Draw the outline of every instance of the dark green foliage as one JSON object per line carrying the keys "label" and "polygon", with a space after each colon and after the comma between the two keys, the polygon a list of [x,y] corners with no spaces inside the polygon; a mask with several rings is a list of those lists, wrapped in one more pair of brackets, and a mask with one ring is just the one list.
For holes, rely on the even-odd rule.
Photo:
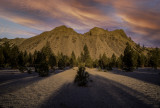
{"label": "dark green foliage", "polygon": [[3,67],[5,59],[5,58],[3,54],[3,49],[2,48],[4,47],[0,46],[0,67]]}
{"label": "dark green foliage", "polygon": [[130,43],[125,44],[127,45],[124,51],[123,61],[124,65],[124,70],[128,71],[132,71],[134,67],[134,59],[133,50],[129,44]]}
{"label": "dark green foliage", "polygon": [[24,57],[23,52],[20,52],[18,55],[18,64],[20,67],[24,67],[24,63],[25,65],[24,61]]}
{"label": "dark green foliage", "polygon": [[99,59],[98,63],[99,61],[99,67],[102,69],[112,70],[112,65],[113,67],[111,59],[107,58],[106,54],[104,52],[103,56],[100,55]]}
{"label": "dark green foliage", "polygon": [[40,63],[38,66],[37,71],[39,74],[39,76],[43,77],[48,76],[49,72],[49,68],[47,63],[45,61],[44,63]]}
{"label": "dark green foliage", "polygon": [[94,62],[93,60],[93,67],[95,68],[99,67],[99,64],[97,58]]}
{"label": "dark green foliage", "polygon": [[51,56],[50,54],[49,61],[49,66],[53,69],[56,65],[57,63],[56,58],[54,54],[52,54]]}
{"label": "dark green foliage", "polygon": [[90,55],[87,45],[85,44],[83,49],[84,53],[84,62],[91,57],[90,56]]}
{"label": "dark green foliage", "polygon": [[6,65],[10,63],[10,57],[11,51],[10,53],[11,47],[9,43],[10,42],[5,42],[3,45],[3,54],[5,59],[4,60],[4,64]]}
{"label": "dark green foliage", "polygon": [[49,58],[53,53],[50,46],[49,42],[47,42],[45,46],[41,49],[41,53],[43,53],[46,58],[47,63],[49,60]]}
{"label": "dark green foliage", "polygon": [[140,53],[142,54],[138,54],[137,65],[137,67],[144,67],[145,62],[145,58],[144,54]]}
{"label": "dark green foliage", "polygon": [[32,74],[32,70],[29,68],[28,67],[27,72],[28,74]]}
{"label": "dark green foliage", "polygon": [[74,51],[72,51],[71,57],[69,63],[70,61],[70,66],[72,67],[76,66],[77,62],[76,57]]}
{"label": "dark green foliage", "polygon": [[113,65],[111,59],[108,59],[109,63],[108,61],[107,68],[107,70],[112,70]]}
{"label": "dark green foliage", "polygon": [[10,58],[11,59],[10,62],[12,68],[17,68],[19,64],[18,63],[18,57],[20,52],[17,46],[13,46],[11,49],[11,53]]}
{"label": "dark green foliage", "polygon": [[116,57],[114,53],[113,54],[111,58],[111,66],[114,67],[116,66],[116,60],[117,62]]}
{"label": "dark green foliage", "polygon": [[150,61],[150,65],[155,69],[157,69],[157,68],[160,64],[160,49],[156,48],[151,51]]}
{"label": "dark green foliage", "polygon": [[84,62],[86,67],[90,67],[90,69],[93,65],[93,62],[90,56],[90,55],[87,45],[85,43],[83,50],[83,54],[81,51],[81,61],[83,64]]}
{"label": "dark green foliage", "polygon": [[76,74],[74,82],[79,86],[86,86],[89,80],[89,76],[88,72],[85,72],[85,67],[84,66],[80,66],[78,71],[77,72],[77,76]]}
{"label": "dark green foliage", "polygon": [[19,71],[22,73],[24,73],[25,70],[27,70],[26,67],[22,66],[19,66]]}
{"label": "dark green foliage", "polygon": [[117,66],[119,69],[123,69],[123,55],[121,54],[119,58],[117,60]]}
{"label": "dark green foliage", "polygon": [[65,55],[64,55],[61,53],[58,57],[59,61],[58,59],[58,65],[59,69],[63,69],[67,66],[69,66],[69,57]]}
{"label": "dark green foliage", "polygon": [[99,61],[99,65],[101,69],[105,69],[107,67],[108,63],[108,59],[105,53],[104,53],[102,57],[100,54]]}
{"label": "dark green foliage", "polygon": [[64,57],[63,57],[59,59],[58,64],[59,69],[64,69],[65,67],[65,62]]}
{"label": "dark green foliage", "polygon": [[[160,49],[158,48],[153,48],[149,49],[144,47],[143,49],[140,45],[134,46],[133,45],[133,49],[127,42],[126,49],[124,50],[124,54],[116,58],[115,54],[113,54],[111,58],[107,58],[106,54],[100,55],[99,59],[95,60],[95,59],[92,60],[87,46],[85,43],[83,50],[77,60],[75,54],[72,50],[71,56],[69,57],[65,55],[58,53],[57,57],[52,51],[49,42],[47,42],[45,46],[39,51],[35,51],[33,55],[29,52],[25,51],[20,51],[18,47],[15,45],[9,44],[9,42],[5,42],[4,44],[0,45],[0,68],[18,68],[21,72],[25,72],[25,67],[35,67],[35,71],[38,72],[39,70],[39,66],[42,64],[46,64],[50,68],[48,69],[53,69],[57,66],[61,69],[63,69],[68,66],[68,67],[72,67],[77,66],[81,64],[85,64],[83,65],[90,68],[94,67],[106,70],[111,70],[113,66],[114,67],[117,67],[121,69],[125,69],[127,71],[131,71],[136,67],[152,67],[156,69],[160,66]],[[146,55],[144,55],[146,50],[149,53]],[[46,75],[41,75],[44,76]]]}
{"label": "dark green foliage", "polygon": [[28,56],[28,62],[29,66],[33,66],[33,56],[30,52]]}

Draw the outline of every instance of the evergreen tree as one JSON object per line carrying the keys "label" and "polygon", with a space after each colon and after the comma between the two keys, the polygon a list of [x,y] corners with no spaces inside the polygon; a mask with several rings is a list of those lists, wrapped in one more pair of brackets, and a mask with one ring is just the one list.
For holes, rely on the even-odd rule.
{"label": "evergreen tree", "polygon": [[43,77],[48,76],[49,72],[49,68],[47,63],[45,62],[41,62],[39,66],[38,67],[37,71],[39,74],[39,76]]}
{"label": "evergreen tree", "polygon": [[10,62],[12,68],[17,68],[18,66],[18,56],[20,51],[19,50],[17,46],[13,46],[11,49]]}
{"label": "evergreen tree", "polygon": [[123,55],[121,54],[117,60],[117,66],[119,69],[123,69]]}
{"label": "evergreen tree", "polygon": [[51,56],[50,54],[49,61],[49,65],[53,70],[54,68],[57,64],[56,57],[53,53]]}
{"label": "evergreen tree", "polygon": [[158,69],[157,68],[160,64],[160,50],[157,48],[156,48],[152,50],[151,53],[150,62],[151,60],[151,65],[154,69]]}
{"label": "evergreen tree", "polygon": [[132,71],[134,66],[133,55],[133,50],[129,44],[128,42],[126,45],[125,51],[124,49],[124,54],[123,59],[124,69],[127,71]]}
{"label": "evergreen tree", "polygon": [[97,59],[93,61],[93,67],[95,68],[99,67],[99,60]]}
{"label": "evergreen tree", "polygon": [[33,55],[30,53],[29,52],[28,59],[29,66],[32,66],[33,64]]}
{"label": "evergreen tree", "polygon": [[99,68],[104,69],[111,70],[112,69],[111,60],[108,58],[107,57],[105,53],[101,56],[101,54],[98,61],[99,65]]}
{"label": "evergreen tree", "polygon": [[10,62],[10,55],[11,53],[10,52],[11,48],[9,42],[5,42],[4,44],[3,42],[3,48],[4,62],[5,66],[9,66]]}
{"label": "evergreen tree", "polygon": [[3,67],[5,59],[4,55],[3,54],[3,48],[4,47],[0,46],[0,67]]}
{"label": "evergreen tree", "polygon": [[70,66],[72,67],[76,66],[76,57],[74,52],[73,50],[71,55],[70,62]]}
{"label": "evergreen tree", "polygon": [[144,67],[145,62],[145,58],[144,54],[140,53],[142,54],[138,54],[137,65],[139,67]]}
{"label": "evergreen tree", "polygon": [[93,65],[92,59],[91,59],[89,51],[87,45],[85,43],[83,50],[84,54],[83,52],[83,59],[86,67],[92,67]]}
{"label": "evergreen tree", "polygon": [[59,69],[64,69],[65,67],[65,60],[64,56],[63,56],[59,59],[58,64]]}
{"label": "evergreen tree", "polygon": [[114,53],[113,54],[111,58],[111,63],[112,67],[115,67],[116,65],[116,57]]}
{"label": "evergreen tree", "polygon": [[90,58],[90,56],[88,48],[86,44],[85,44],[83,49],[84,53],[84,59],[85,61]]}
{"label": "evergreen tree", "polygon": [[24,63],[25,65],[24,61],[24,57],[23,52],[20,52],[18,56],[18,66],[23,67],[24,67]]}
{"label": "evergreen tree", "polygon": [[104,53],[102,57],[102,67],[100,68],[105,69],[108,65],[108,59],[105,53]]}
{"label": "evergreen tree", "polygon": [[45,46],[41,49],[41,51],[44,55],[46,58],[47,63],[49,60],[50,55],[54,54],[53,53],[50,46],[49,42],[47,42]]}
{"label": "evergreen tree", "polygon": [[88,72],[85,72],[85,67],[84,66],[80,66],[77,72],[77,76],[76,74],[74,82],[79,86],[86,86],[89,80],[89,76]]}
{"label": "evergreen tree", "polygon": [[59,59],[58,62],[58,67],[61,69],[63,69],[67,66],[69,66],[69,57],[65,55],[64,55],[61,53],[58,58]]}
{"label": "evergreen tree", "polygon": [[28,54],[26,50],[23,52],[24,65],[24,66],[28,66]]}

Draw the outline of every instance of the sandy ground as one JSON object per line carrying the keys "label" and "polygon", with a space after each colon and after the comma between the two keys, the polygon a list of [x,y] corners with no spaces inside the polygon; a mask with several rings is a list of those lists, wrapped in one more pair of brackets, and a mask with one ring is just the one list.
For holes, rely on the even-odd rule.
{"label": "sandy ground", "polygon": [[149,108],[151,107],[156,108],[160,108],[160,76],[158,71],[156,72],[150,69],[140,69],[133,72],[126,73],[118,70],[114,70],[109,72],[103,72],[96,69],[87,69],[90,75],[90,81],[87,87],[77,87],[73,82],[74,78],[76,74],[77,68],[72,68],[74,69],[70,69],[63,71],[58,70],[54,73],[49,76],[44,78],[40,77],[35,73],[34,74],[20,73],[16,70],[6,70],[0,71],[0,107],[8,108],[143,108]]}

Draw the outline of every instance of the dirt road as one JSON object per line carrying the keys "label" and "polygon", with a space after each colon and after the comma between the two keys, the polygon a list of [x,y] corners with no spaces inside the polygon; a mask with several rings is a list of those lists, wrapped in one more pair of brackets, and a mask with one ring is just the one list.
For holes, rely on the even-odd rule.
{"label": "dirt road", "polygon": [[[75,69],[70,69],[62,72],[58,72],[49,76],[45,78],[38,77],[37,74],[27,75],[27,73],[22,75],[22,73],[20,78],[14,78],[10,81],[9,79],[1,81],[0,86],[0,106],[5,108],[9,107],[18,108],[40,108],[38,107],[47,108],[132,108],[153,107],[157,108],[160,107],[160,89],[159,82],[160,84],[158,73],[154,72],[143,72],[145,71],[139,72],[127,73],[114,71],[110,72],[102,72],[95,69],[87,69],[90,75],[90,81],[87,87],[77,87],[73,82],[74,78],[76,74],[77,68],[73,68]],[[15,73],[13,76],[18,74]]]}

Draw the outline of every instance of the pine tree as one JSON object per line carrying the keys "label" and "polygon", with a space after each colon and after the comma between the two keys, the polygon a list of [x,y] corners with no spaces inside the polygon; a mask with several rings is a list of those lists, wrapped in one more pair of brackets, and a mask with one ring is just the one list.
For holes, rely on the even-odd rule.
{"label": "pine tree", "polygon": [[26,50],[23,52],[24,65],[24,66],[28,66],[28,54]]}
{"label": "pine tree", "polygon": [[90,59],[90,55],[87,45],[85,44],[83,49],[84,53],[84,61],[85,63],[87,59]]}
{"label": "pine tree", "polygon": [[51,56],[50,54],[49,61],[49,65],[53,70],[54,68],[57,64],[56,57],[53,53]]}
{"label": "pine tree", "polygon": [[145,62],[145,58],[144,54],[140,53],[142,54],[138,54],[137,65],[137,67],[144,67]]}
{"label": "pine tree", "polygon": [[105,53],[104,53],[102,57],[102,67],[100,68],[105,69],[108,65],[108,59]]}
{"label": "pine tree", "polygon": [[112,67],[115,67],[116,65],[116,57],[114,53],[113,54],[111,58],[111,63]]}
{"label": "pine tree", "polygon": [[93,61],[93,67],[95,68],[99,67],[99,60],[97,59]]}
{"label": "pine tree", "polygon": [[70,66],[72,67],[76,66],[76,57],[74,52],[73,50],[71,55],[70,62]]}
{"label": "pine tree", "polygon": [[39,74],[39,76],[44,77],[49,75],[49,68],[47,63],[45,62],[44,62],[40,63],[40,65],[38,67],[37,71]]}
{"label": "pine tree", "polygon": [[79,86],[86,86],[89,80],[89,76],[88,72],[85,72],[85,67],[84,66],[80,66],[77,72],[77,76],[76,74],[74,82]]}
{"label": "pine tree", "polygon": [[58,58],[59,59],[58,62],[58,67],[61,69],[63,69],[67,66],[69,66],[69,57],[65,55],[64,55],[61,53]]}
{"label": "pine tree", "polygon": [[65,67],[65,62],[64,57],[63,57],[59,59],[58,64],[59,69],[64,69]]}
{"label": "pine tree", "polygon": [[3,67],[5,59],[4,55],[3,54],[3,48],[4,47],[0,46],[0,67]]}
{"label": "pine tree", "polygon": [[41,53],[43,53],[46,58],[47,63],[49,60],[50,55],[54,54],[53,53],[50,46],[49,42],[47,42],[45,46],[41,49]]}
{"label": "pine tree", "polygon": [[123,55],[121,54],[117,60],[117,66],[119,69],[123,69]]}
{"label": "pine tree", "polygon": [[86,67],[92,67],[93,65],[92,59],[91,59],[89,51],[87,45],[85,43],[83,50],[84,54],[83,52],[83,56],[84,62]]}
{"label": "pine tree", "polygon": [[11,48],[9,42],[5,42],[4,44],[3,42],[3,48],[4,62],[5,66],[9,66],[10,62],[10,56],[11,52],[10,54]]}
{"label": "pine tree", "polygon": [[10,62],[12,68],[17,68],[18,66],[18,56],[20,51],[19,50],[17,46],[13,46],[11,49]]}
{"label": "pine tree", "polygon": [[154,69],[158,69],[157,68],[160,64],[160,50],[157,48],[156,48],[152,50],[151,53],[150,62],[151,60],[151,65]]}
{"label": "pine tree", "polygon": [[24,60],[24,56],[22,51],[21,51],[18,56],[18,66],[23,67],[24,67],[24,63],[25,65]]}
{"label": "pine tree", "polygon": [[33,55],[30,53],[29,52],[28,59],[29,66],[32,66],[33,64]]}
{"label": "pine tree", "polygon": [[124,54],[123,59],[124,69],[127,71],[132,71],[134,66],[133,55],[133,50],[129,44],[128,42],[126,45],[125,51],[124,49]]}

